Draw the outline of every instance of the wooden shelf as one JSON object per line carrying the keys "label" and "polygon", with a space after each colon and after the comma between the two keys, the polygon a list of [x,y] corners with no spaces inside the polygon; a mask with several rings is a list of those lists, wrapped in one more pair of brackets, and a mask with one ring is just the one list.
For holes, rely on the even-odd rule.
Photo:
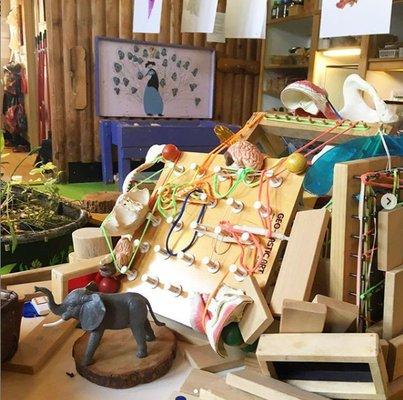
{"label": "wooden shelf", "polygon": [[270,19],[269,20],[267,24],[270,25],[275,25],[282,24],[294,21],[299,21],[297,20],[305,19],[313,17],[313,14],[311,13],[301,13],[301,14],[293,16],[289,16],[284,18]]}
{"label": "wooden shelf", "polygon": [[403,58],[386,59],[374,58],[370,58],[368,64],[368,70],[373,71],[403,71]]}
{"label": "wooden shelf", "polygon": [[308,65],[289,64],[268,64],[264,66],[264,69],[268,70],[283,69],[308,69]]}

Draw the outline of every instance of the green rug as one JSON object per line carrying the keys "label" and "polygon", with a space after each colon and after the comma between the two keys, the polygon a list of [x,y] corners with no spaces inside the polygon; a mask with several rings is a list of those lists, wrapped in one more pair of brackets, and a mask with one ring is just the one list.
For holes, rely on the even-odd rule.
{"label": "green rug", "polygon": [[117,184],[104,184],[101,182],[91,182],[87,183],[81,183],[59,184],[57,186],[60,191],[61,195],[68,198],[72,200],[81,200],[86,195],[90,193],[106,191],[110,192],[111,191],[119,191]]}

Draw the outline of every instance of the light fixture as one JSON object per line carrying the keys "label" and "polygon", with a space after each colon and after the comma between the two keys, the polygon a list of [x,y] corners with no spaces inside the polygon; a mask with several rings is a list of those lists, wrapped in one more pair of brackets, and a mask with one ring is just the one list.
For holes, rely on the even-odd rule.
{"label": "light fixture", "polygon": [[323,50],[323,55],[327,57],[342,57],[355,56],[359,56],[361,53],[361,49],[357,47],[352,47],[354,48],[337,48],[324,51]]}

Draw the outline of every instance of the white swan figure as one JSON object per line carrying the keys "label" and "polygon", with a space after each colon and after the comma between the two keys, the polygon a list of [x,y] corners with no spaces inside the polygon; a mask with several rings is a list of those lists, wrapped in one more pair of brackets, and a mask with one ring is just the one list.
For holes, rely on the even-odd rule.
{"label": "white swan figure", "polygon": [[[363,121],[369,123],[374,123],[378,122],[387,123],[393,123],[397,121],[398,117],[379,96],[374,87],[364,80],[357,74],[353,74],[348,76],[344,83],[343,88],[344,105],[343,109],[339,111],[340,117],[353,121]],[[363,92],[366,92],[372,99],[374,103],[375,109],[370,107],[365,101],[363,97]]]}

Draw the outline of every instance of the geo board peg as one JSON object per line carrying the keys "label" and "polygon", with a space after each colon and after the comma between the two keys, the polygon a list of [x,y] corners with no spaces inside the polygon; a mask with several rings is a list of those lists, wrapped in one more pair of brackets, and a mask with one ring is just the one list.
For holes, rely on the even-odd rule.
{"label": "geo board peg", "polygon": [[212,260],[210,257],[207,256],[202,259],[202,264],[207,266],[208,268],[208,272],[213,273],[217,273],[220,268],[220,263],[217,261]]}
{"label": "geo board peg", "polygon": [[159,285],[159,279],[156,277],[152,277],[146,274],[143,274],[141,278],[142,282],[147,283],[154,289],[155,288]]}
{"label": "geo board peg", "polygon": [[259,201],[255,201],[253,205],[253,206],[259,213],[261,217],[266,218],[269,216],[269,212],[267,208]]}
{"label": "geo board peg", "polygon": [[155,245],[154,247],[154,251],[155,253],[159,253],[161,255],[166,259],[167,259],[171,256],[170,255],[167,250],[163,249],[160,245]]}
{"label": "geo board peg", "polygon": [[231,264],[229,267],[229,271],[234,274],[234,277],[237,281],[242,282],[245,278],[247,275],[246,271],[243,268],[239,267],[235,264]]}
{"label": "geo board peg", "polygon": [[243,202],[241,201],[235,200],[235,199],[231,197],[226,200],[226,204],[232,208],[232,212],[236,213],[240,213],[243,210],[244,206]]}
{"label": "geo board peg", "polygon": [[[173,230],[175,231],[179,231],[183,228],[184,224],[183,221],[178,221],[175,226]],[[172,224],[174,222],[174,218],[171,216],[169,216],[166,220],[166,221],[168,224]]]}
{"label": "geo board peg", "polygon": [[147,253],[150,249],[150,243],[148,242],[144,242],[140,244],[140,240],[138,239],[136,239],[133,243],[134,246],[139,248],[140,253]]}
{"label": "geo board peg", "polygon": [[213,170],[217,177],[220,182],[223,182],[227,180],[227,177],[222,174],[223,172],[222,168],[219,166],[215,166]]}
{"label": "geo board peg", "polygon": [[148,221],[149,219],[153,227],[158,227],[160,225],[161,221],[161,217],[157,216],[152,215],[154,214],[149,213],[147,217]]}
{"label": "geo board peg", "polygon": [[178,258],[182,260],[189,266],[190,266],[194,263],[195,259],[194,255],[187,253],[186,253],[182,251],[178,251],[177,256]]}
{"label": "geo board peg", "polygon": [[175,295],[175,297],[179,297],[180,296],[182,292],[182,288],[181,285],[168,284],[166,287],[166,289]]}
{"label": "geo board peg", "polygon": [[280,187],[283,181],[282,178],[274,176],[274,171],[272,170],[268,170],[266,173],[266,177],[270,178],[269,179],[270,188],[271,187],[276,188]]}

